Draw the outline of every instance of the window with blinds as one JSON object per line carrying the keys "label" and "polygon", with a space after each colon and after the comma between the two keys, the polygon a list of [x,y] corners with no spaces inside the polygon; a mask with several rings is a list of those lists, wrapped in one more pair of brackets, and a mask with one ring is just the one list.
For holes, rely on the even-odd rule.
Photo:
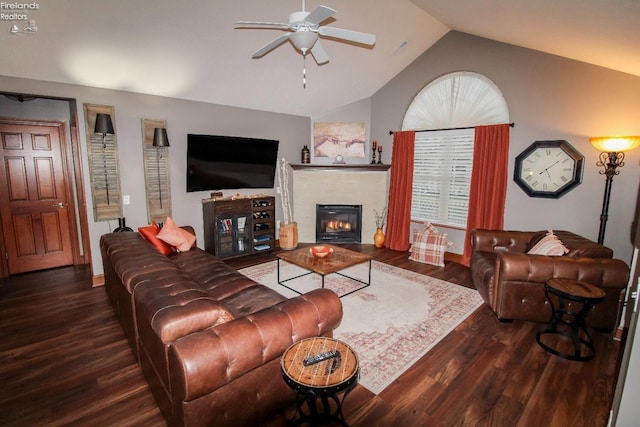
{"label": "window with blinds", "polygon": [[466,227],[473,156],[474,134],[474,129],[425,132],[416,133],[415,144],[411,220],[419,222],[428,221],[436,224],[462,228]]}

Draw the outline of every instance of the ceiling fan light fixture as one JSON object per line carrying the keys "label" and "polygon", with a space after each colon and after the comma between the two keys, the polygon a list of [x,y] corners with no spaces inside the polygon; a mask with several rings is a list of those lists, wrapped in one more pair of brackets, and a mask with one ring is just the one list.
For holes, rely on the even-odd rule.
{"label": "ceiling fan light fixture", "polygon": [[310,49],[314,46],[318,38],[318,34],[314,32],[310,31],[305,31],[299,30],[292,34],[289,38],[294,46],[304,54],[302,55],[306,55]]}

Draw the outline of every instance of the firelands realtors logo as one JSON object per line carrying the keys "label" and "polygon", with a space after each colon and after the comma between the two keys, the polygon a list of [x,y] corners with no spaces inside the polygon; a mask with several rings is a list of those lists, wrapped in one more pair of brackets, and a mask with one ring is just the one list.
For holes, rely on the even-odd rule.
{"label": "firelands realtors logo", "polygon": [[[30,18],[29,13],[38,10],[40,6],[39,3],[33,2],[29,3],[11,2],[0,2],[0,21],[9,21],[13,23],[10,26],[9,31],[12,35],[21,32],[34,32],[38,30],[35,24],[35,19]],[[22,22],[28,22],[26,26],[21,30],[17,23]]]}
{"label": "firelands realtors logo", "polygon": [[0,2],[0,20],[17,21],[25,21],[29,20],[27,12],[39,9],[39,3],[28,3],[6,2]]}

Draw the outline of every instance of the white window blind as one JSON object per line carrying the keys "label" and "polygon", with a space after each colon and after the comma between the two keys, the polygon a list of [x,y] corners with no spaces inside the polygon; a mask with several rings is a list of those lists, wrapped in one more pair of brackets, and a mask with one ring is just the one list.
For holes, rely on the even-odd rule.
{"label": "white window blind", "polygon": [[415,146],[411,219],[420,222],[427,221],[442,225],[466,228],[470,183],[473,157],[474,129],[459,130],[424,132],[416,132]]}

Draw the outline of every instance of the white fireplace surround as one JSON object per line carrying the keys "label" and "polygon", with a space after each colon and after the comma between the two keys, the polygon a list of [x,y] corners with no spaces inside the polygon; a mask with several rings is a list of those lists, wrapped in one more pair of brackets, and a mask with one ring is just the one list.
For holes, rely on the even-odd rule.
{"label": "white fireplace surround", "polygon": [[313,243],[317,240],[315,235],[316,229],[316,204],[362,204],[362,243],[372,244],[376,228],[374,210],[381,212],[387,204],[387,196],[389,165],[291,165],[293,172],[293,215],[298,225],[298,232],[299,242],[306,243]]}

